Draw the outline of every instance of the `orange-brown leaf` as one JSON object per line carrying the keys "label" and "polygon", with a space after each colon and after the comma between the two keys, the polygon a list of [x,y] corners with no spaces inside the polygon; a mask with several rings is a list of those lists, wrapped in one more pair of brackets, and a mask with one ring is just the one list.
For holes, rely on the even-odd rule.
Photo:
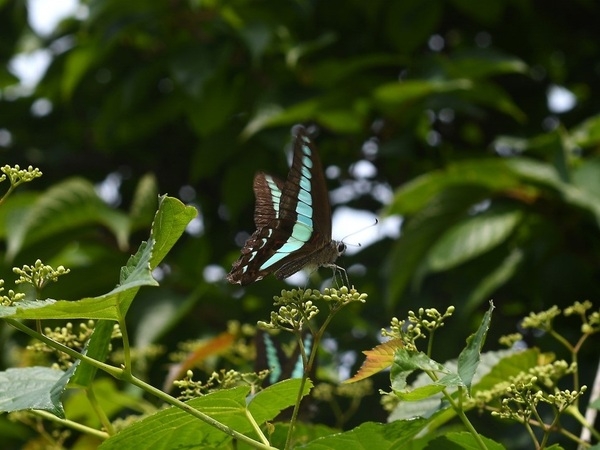
{"label": "orange-brown leaf", "polygon": [[189,369],[195,366],[210,356],[221,354],[229,349],[235,340],[235,336],[228,332],[225,332],[209,340],[200,346],[183,361],[180,363],[171,365],[169,369],[169,373],[165,381],[164,387],[168,392],[170,389],[173,381],[182,377],[187,371]]}
{"label": "orange-brown leaf", "polygon": [[377,346],[370,350],[363,352],[367,357],[358,371],[355,376],[345,381],[345,383],[352,383],[369,377],[391,366],[393,362],[396,349],[403,347],[403,343],[401,339],[392,339]]}

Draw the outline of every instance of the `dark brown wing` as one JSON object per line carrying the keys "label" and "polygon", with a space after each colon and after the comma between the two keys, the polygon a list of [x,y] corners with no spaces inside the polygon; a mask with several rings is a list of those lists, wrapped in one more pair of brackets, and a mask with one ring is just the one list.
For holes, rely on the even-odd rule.
{"label": "dark brown wing", "polygon": [[284,186],[284,182],[276,177],[260,172],[255,175],[253,186],[256,200],[255,206],[254,219],[257,229],[267,226],[272,221],[278,218],[279,214],[279,210],[282,193]]}

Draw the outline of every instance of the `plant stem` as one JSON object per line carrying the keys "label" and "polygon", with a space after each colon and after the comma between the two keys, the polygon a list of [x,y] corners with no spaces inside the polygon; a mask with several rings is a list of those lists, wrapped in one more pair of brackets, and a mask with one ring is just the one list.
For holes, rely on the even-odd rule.
{"label": "plant stem", "polygon": [[92,384],[86,388],[85,387],[87,397],[90,404],[94,410],[107,433],[111,436],[115,434],[115,430],[112,424],[104,411],[99,404],[95,395]]}
{"label": "plant stem", "polygon": [[[445,389],[441,392],[454,410],[467,429],[471,434],[477,443],[478,447],[483,450],[487,450],[487,447],[480,435],[472,424],[467,417],[463,409],[452,397]],[[459,386],[457,390],[459,398],[462,398],[464,388]]]}
{"label": "plant stem", "polygon": [[92,366],[104,371],[110,375],[118,379],[121,379],[122,369],[110,365],[91,358],[72,349],[49,338],[43,334],[36,331],[28,327],[18,320],[9,318],[3,319],[9,324],[33,338],[43,342],[52,348],[65,353],[75,359],[78,359],[91,365]]}
{"label": "plant stem", "polygon": [[132,369],[131,352],[126,323],[124,318],[120,317],[119,322],[119,326],[121,334],[123,345],[123,356],[124,360],[123,369],[127,374],[131,375]]}
{"label": "plant stem", "polygon": [[92,428],[71,420],[67,419],[63,419],[56,416],[55,415],[43,410],[32,410],[31,412],[36,415],[59,424],[68,428],[76,430],[88,435],[96,437],[102,440],[105,440],[111,436],[108,433]]}
{"label": "plant stem", "polygon": [[252,425],[252,426],[257,434],[261,440],[265,445],[269,445],[269,441],[268,440],[260,428],[260,427],[248,409],[246,409],[245,412],[247,418]]}

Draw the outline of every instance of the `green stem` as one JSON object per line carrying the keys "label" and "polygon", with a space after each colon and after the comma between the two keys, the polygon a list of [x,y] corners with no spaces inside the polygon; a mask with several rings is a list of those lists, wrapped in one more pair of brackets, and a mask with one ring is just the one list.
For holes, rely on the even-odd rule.
{"label": "green stem", "polygon": [[[442,393],[446,399],[454,410],[459,418],[467,429],[472,435],[477,443],[478,447],[483,450],[487,450],[487,447],[480,435],[472,424],[467,417],[463,409],[452,397],[445,388]],[[459,386],[458,391],[458,395],[461,399],[463,395],[463,388]]]}
{"label": "green stem", "polygon": [[301,332],[297,337],[300,347],[303,351],[304,370],[296,402],[293,411],[284,449],[289,449],[292,441],[293,433],[297,419],[304,390],[308,376],[311,372],[320,342],[325,330],[335,314],[337,313],[338,309],[330,309],[330,313],[326,318],[323,324],[314,335],[314,341],[310,355],[307,361],[302,341]]}
{"label": "green stem", "polygon": [[52,348],[65,353],[75,359],[78,359],[91,365],[92,366],[104,371],[115,378],[121,379],[123,371],[122,369],[103,363],[78,352],[49,338],[43,334],[37,332],[15,319],[5,318],[4,320],[10,325],[33,338],[43,342]]}
{"label": "green stem", "polygon": [[65,419],[60,418],[46,411],[40,410],[33,410],[32,413],[45,419],[52,421],[61,425],[68,428],[76,430],[81,432],[98,438],[102,440],[105,440],[110,437],[108,433],[92,428],[71,420]]}
{"label": "green stem", "polygon": [[121,334],[123,345],[123,369],[128,375],[132,375],[132,369],[131,352],[129,339],[128,335],[127,328],[124,318],[119,317],[119,326]]}
{"label": "green stem", "polygon": [[106,431],[111,436],[115,434],[115,430],[112,424],[104,411],[98,402],[93,389],[92,384],[85,389],[88,400]]}
{"label": "green stem", "polygon": [[255,431],[263,443],[268,446],[269,445],[269,441],[268,440],[260,428],[259,424],[256,421],[248,409],[245,410],[245,411],[247,419],[248,419],[252,426]]}
{"label": "green stem", "polygon": [[582,426],[589,430],[596,439],[596,440],[600,440],[600,432],[593,427],[586,419],[575,405],[572,405],[566,408],[565,412],[575,418]]}
{"label": "green stem", "polygon": [[193,408],[187,404],[177,399],[147,383],[135,377],[129,372],[101,362],[80,353],[53,340],[42,334],[40,334],[26,326],[17,320],[8,318],[6,322],[28,335],[45,343],[55,349],[63,352],[74,358],[85,362],[99,369],[104,371],[117,379],[130,383],[171,405],[177,407],[195,417],[231,436],[253,447],[266,450],[275,450],[275,448],[257,441],[246,436],[221,423],[209,416]]}

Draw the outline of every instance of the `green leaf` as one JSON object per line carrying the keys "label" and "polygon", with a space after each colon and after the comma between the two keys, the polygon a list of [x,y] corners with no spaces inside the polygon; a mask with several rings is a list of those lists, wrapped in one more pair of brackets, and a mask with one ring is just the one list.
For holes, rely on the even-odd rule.
{"label": "green leaf", "polygon": [[[417,212],[424,208],[427,204],[450,188],[458,186],[465,187],[460,193],[471,198],[471,202],[479,201],[491,193],[497,191],[505,191],[511,189],[519,189],[519,177],[506,165],[506,161],[501,159],[485,159],[468,160],[450,164],[445,169],[427,173],[404,185],[398,190],[392,203],[385,212],[385,214],[399,214],[403,215]],[[476,197],[472,195],[468,196],[468,189],[480,188],[480,194]]]}
{"label": "green leaf", "polygon": [[61,78],[61,88],[62,94],[66,99],[70,99],[76,89],[84,76],[94,65],[99,63],[102,59],[103,55],[107,50],[105,45],[101,46],[81,44],[70,51],[66,57],[63,74]]}
{"label": "green leaf", "polygon": [[467,345],[460,354],[458,358],[458,364],[457,371],[460,378],[470,392],[472,381],[478,367],[484,342],[488,332],[494,307],[491,301],[489,308],[485,314],[481,323],[477,331],[467,339]]}
{"label": "green leaf", "polygon": [[190,221],[197,216],[197,211],[195,207],[191,206],[186,206],[178,199],[166,196],[162,196],[159,200],[159,207],[152,225],[151,238],[154,242],[152,250],[152,256],[150,260],[150,267],[152,270],[157,267],[176,242],[182,235]]}
{"label": "green leaf", "polygon": [[466,218],[453,226],[433,245],[427,256],[426,269],[430,272],[438,272],[450,269],[489,251],[504,242],[514,231],[523,218],[522,210],[492,207],[486,211],[475,216]]}
{"label": "green leaf", "polygon": [[[111,337],[114,329],[114,322],[109,320],[98,320],[95,324],[94,329],[87,343],[83,353],[89,357],[101,362],[105,361],[109,353]],[[81,362],[77,368],[70,382],[74,385],[85,387],[89,386],[94,379],[98,369],[85,362]]]}
{"label": "green leaf", "polygon": [[68,371],[64,371],[45,367],[35,367],[8,369],[0,373],[0,411],[7,412],[36,409],[48,411],[61,419],[65,417],[63,407],[60,399],[70,378],[78,365],[77,360]]}
{"label": "green leaf", "polygon": [[600,115],[596,115],[588,118],[582,123],[570,130],[570,138],[573,144],[584,148],[596,145],[600,142]]}
{"label": "green leaf", "polygon": [[129,212],[129,216],[132,230],[147,227],[152,221],[157,209],[158,187],[156,177],[152,174],[146,174],[138,181],[133,197]]}
{"label": "green leaf", "polygon": [[[248,408],[255,420],[259,423],[265,422],[274,418],[287,408],[294,405],[297,400],[300,383],[300,379],[288,379],[274,384],[259,392],[248,401]],[[312,382],[308,379],[303,388],[302,397],[308,395],[312,386]]]}
{"label": "green leaf", "polygon": [[554,167],[549,164],[524,158],[516,158],[505,161],[507,165],[514,174],[519,176],[524,180],[535,185],[551,189],[557,192],[561,197],[563,201],[571,206],[588,212],[593,215],[598,226],[600,226],[600,202],[594,193],[583,190],[573,184],[563,181],[559,173]]}
{"label": "green leaf", "polygon": [[458,52],[452,57],[441,59],[441,63],[445,69],[449,77],[454,78],[483,79],[498,75],[510,73],[520,73],[525,74],[528,69],[527,64],[522,60],[511,55],[506,55],[489,49],[481,50],[469,50]]}
{"label": "green leaf", "polygon": [[517,352],[513,351],[487,352],[482,355],[482,361],[488,366],[488,370],[473,387],[473,391],[481,391],[491,389],[499,383],[503,383],[510,378],[537,366],[541,355],[539,349],[529,349]]}
{"label": "green leaf", "polygon": [[[103,450],[129,448],[138,450],[162,448],[190,448],[190,443],[194,443],[195,448],[210,448],[217,447],[231,440],[229,435],[177,408],[172,407],[156,413],[135,423],[104,442],[99,448]],[[247,416],[247,409],[251,412],[256,422],[260,424],[273,419],[284,409],[294,404],[300,385],[300,379],[281,381],[250,399],[247,407],[249,387],[245,386],[214,392],[185,403],[239,432],[254,437],[253,428]],[[310,383],[307,383],[305,393],[310,389]]]}
{"label": "green leaf", "polygon": [[519,248],[512,248],[506,257],[500,261],[486,274],[478,279],[475,284],[471,285],[468,293],[461,307],[463,314],[469,314],[473,311],[497,289],[502,286],[516,274],[521,265],[524,260],[524,252]]}
{"label": "green leaf", "polygon": [[50,237],[55,234],[62,233],[87,225],[98,224],[104,225],[114,233],[120,248],[126,248],[129,231],[129,220],[126,215],[109,207],[97,195],[93,185],[87,181],[79,178],[72,178],[54,186],[38,197],[36,201],[29,211],[18,223],[10,222],[11,227],[7,231],[7,257],[12,258],[26,245],[30,245]]}
{"label": "green leaf", "polygon": [[407,80],[399,82],[389,83],[381,85],[375,90],[374,95],[375,99],[383,105],[388,106],[400,105],[410,101],[421,99],[430,95],[470,89],[473,85],[471,81],[463,79],[457,80]]}
{"label": "green leaf", "polygon": [[120,277],[120,284],[114,289],[108,293],[97,297],[90,297],[75,301],[57,300],[50,299],[42,301],[22,301],[13,306],[0,306],[0,317],[43,319],[51,318],[60,319],[86,318],[91,319],[106,319],[119,320],[124,317],[140,287],[159,285],[152,276],[151,270],[162,260],[184,231],[188,223],[196,214],[196,209],[192,207],[187,207],[178,200],[168,197],[161,197],[151,232],[151,236],[148,242],[142,242],[137,253],[129,258],[126,266],[122,267]]}
{"label": "green leaf", "polygon": [[[481,447],[475,437],[470,432],[447,432],[444,435],[430,441],[427,446],[427,450],[479,450]],[[505,450],[504,446],[492,440],[481,435],[478,436],[484,443],[488,450]]]}
{"label": "green leaf", "polygon": [[[88,388],[92,390],[100,408],[110,418],[115,418],[121,413],[126,412],[129,416],[132,412],[143,413],[147,413],[152,407],[139,397],[139,392],[134,391],[120,390],[116,380],[109,377],[102,377],[93,382]],[[73,389],[65,399],[64,404],[65,413],[68,419],[91,427],[98,428],[103,426],[97,413],[90,404],[90,399],[86,389]]]}
{"label": "green leaf", "polygon": [[398,53],[411,55],[416,49],[426,45],[426,41],[431,35],[435,33],[443,13],[443,2],[436,0],[406,0],[398,2],[390,2],[379,22],[377,28],[379,32],[384,32],[387,40],[399,50]]}
{"label": "green leaf", "polygon": [[418,419],[407,421],[396,421],[391,423],[383,424],[371,422],[367,422],[360,425],[352,430],[320,438],[302,446],[295,448],[306,450],[328,450],[333,449],[356,450],[374,449],[381,450],[403,448],[425,428],[428,422],[426,419]]}
{"label": "green leaf", "polygon": [[313,67],[307,69],[311,70],[311,76],[315,85],[325,88],[338,88],[343,81],[362,75],[370,70],[383,68],[396,67],[403,62],[408,64],[408,58],[402,62],[402,57],[396,54],[380,53],[382,54],[371,54],[356,56],[348,56],[341,58],[335,58],[331,57],[320,62],[316,60]]}
{"label": "green leaf", "polygon": [[[420,281],[426,272],[422,270],[429,250],[451,225],[464,215],[465,211],[472,205],[488,197],[489,191],[485,188],[480,188],[476,186],[464,186],[456,185],[439,191],[435,189],[432,198],[427,189],[412,192],[420,198],[416,201],[420,203],[427,198],[427,204],[413,217],[405,219],[402,235],[395,244],[387,264],[391,272],[389,276],[390,284],[388,291],[388,305],[391,306],[400,299],[408,284],[412,280],[414,289],[418,288]],[[404,197],[401,193],[396,199],[395,205],[399,206],[405,204],[400,197],[406,198],[406,203],[410,203],[409,193]],[[391,207],[396,211],[401,208]]]}
{"label": "green leaf", "polygon": [[[420,400],[434,395],[449,386],[456,385],[457,379],[447,368],[433,360],[421,352],[407,351],[404,347],[396,350],[395,355],[390,374],[392,388],[397,396],[403,400],[408,401]],[[407,379],[411,374],[418,370],[454,376],[441,378],[436,383],[432,380],[429,384],[412,389],[408,389]]]}

